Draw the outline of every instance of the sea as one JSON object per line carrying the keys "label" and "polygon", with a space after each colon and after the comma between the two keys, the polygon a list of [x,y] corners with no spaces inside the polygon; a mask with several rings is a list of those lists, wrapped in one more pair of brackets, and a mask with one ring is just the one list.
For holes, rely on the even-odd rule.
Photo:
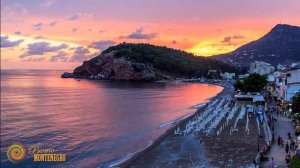
{"label": "sea", "polygon": [[[155,82],[151,83],[120,81],[101,81],[81,79],[65,78],[59,77],[64,71],[46,70],[1,70],[1,167],[20,167],[24,168],[35,167],[110,167],[131,157],[138,151],[142,150],[153,143],[157,138],[181,120],[195,113],[197,109],[202,106],[224,89],[220,86],[196,83],[168,82]],[[34,161],[32,149],[38,149],[34,151],[49,152],[60,154],[65,154],[66,158],[65,162],[40,162]],[[25,158],[17,162],[12,162],[9,158],[7,153],[9,146],[16,143],[24,146],[26,153]]]}

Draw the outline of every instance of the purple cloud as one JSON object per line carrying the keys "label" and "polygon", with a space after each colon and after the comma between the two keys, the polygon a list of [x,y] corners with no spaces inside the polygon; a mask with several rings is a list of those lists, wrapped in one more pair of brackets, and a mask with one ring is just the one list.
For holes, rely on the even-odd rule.
{"label": "purple cloud", "polygon": [[22,39],[14,41],[10,41],[8,36],[1,36],[1,48],[2,48],[16,47],[17,46],[25,40]]}
{"label": "purple cloud", "polygon": [[107,40],[102,40],[104,41],[99,41],[91,43],[88,47],[97,49],[102,50],[103,50],[107,48],[112,45],[116,44],[116,43],[115,41]]}
{"label": "purple cloud", "polygon": [[72,31],[72,32],[76,32],[77,30],[77,28],[73,28]]}
{"label": "purple cloud", "polygon": [[34,37],[36,39],[48,39],[46,37],[39,35]]}
{"label": "purple cloud", "polygon": [[33,25],[34,29],[34,30],[38,31],[42,29],[43,23],[39,22],[39,23]]}
{"label": "purple cloud", "polygon": [[37,55],[43,55],[44,53],[51,52],[56,52],[60,50],[68,48],[68,45],[66,44],[62,44],[58,46],[50,46],[50,43],[46,42],[35,42],[37,43],[29,44],[27,47],[27,52],[23,54],[20,56],[18,57],[23,58],[28,56]]}
{"label": "purple cloud", "polygon": [[239,39],[246,38],[242,35],[236,34],[238,35],[235,35],[231,38],[235,39]]}
{"label": "purple cloud", "polygon": [[76,20],[80,17],[78,16],[80,15],[76,14],[68,18],[68,20]]}
{"label": "purple cloud", "polygon": [[59,21],[54,21],[48,24],[50,26],[55,26],[58,22]]}
{"label": "purple cloud", "polygon": [[33,57],[29,58],[23,61],[34,62],[41,62],[46,60],[46,58],[45,57],[35,58],[31,58]]}
{"label": "purple cloud", "polygon": [[68,60],[68,56],[67,56],[66,52],[62,51],[59,51],[56,55],[52,56],[50,60],[51,62],[55,62],[59,61],[66,62]]}
{"label": "purple cloud", "polygon": [[88,49],[81,46],[77,47],[74,51],[74,54],[73,55],[70,59],[69,61],[72,62],[81,62],[88,59],[93,58],[91,57],[95,56],[94,54],[90,54],[90,51]]}
{"label": "purple cloud", "polygon": [[223,37],[225,38],[220,42],[225,43],[230,43],[231,41],[231,37],[229,36],[225,36],[227,37]]}
{"label": "purple cloud", "polygon": [[54,5],[55,2],[56,4],[56,0],[45,0],[47,1],[43,1],[40,5],[40,7],[46,8],[50,7]]}
{"label": "purple cloud", "polygon": [[231,36],[228,36],[224,37],[224,38],[221,42],[221,43],[225,43],[231,45],[236,45],[237,43],[232,42],[235,40],[246,38],[242,35],[238,34],[235,35]]}
{"label": "purple cloud", "polygon": [[[141,29],[138,29],[134,32],[131,34],[130,34],[124,38],[133,39],[145,39],[149,40],[156,37],[157,35],[157,33],[151,33],[147,34],[142,32],[144,31],[143,28],[139,28]],[[122,36],[121,38],[123,38]]]}
{"label": "purple cloud", "polygon": [[19,31],[14,32],[15,35],[21,35],[21,32]]}

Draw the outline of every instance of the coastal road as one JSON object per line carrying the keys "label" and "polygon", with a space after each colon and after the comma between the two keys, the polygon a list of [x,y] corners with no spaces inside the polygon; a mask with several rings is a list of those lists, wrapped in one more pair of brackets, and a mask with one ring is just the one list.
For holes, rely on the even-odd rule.
{"label": "coastal road", "polygon": [[[277,145],[277,140],[278,136],[284,137],[283,138],[283,140],[287,140],[288,138],[287,134],[288,134],[289,131],[294,138],[294,129],[292,124],[291,119],[284,117],[279,116],[278,118],[277,116],[277,120],[275,123],[274,133],[275,135],[275,140],[271,148],[271,150],[269,154],[269,158],[273,157],[276,164],[276,168],[286,168],[287,166],[286,162],[285,161],[285,146],[283,147]],[[266,162],[262,164],[262,167],[264,168],[268,168],[268,164],[270,163]]]}

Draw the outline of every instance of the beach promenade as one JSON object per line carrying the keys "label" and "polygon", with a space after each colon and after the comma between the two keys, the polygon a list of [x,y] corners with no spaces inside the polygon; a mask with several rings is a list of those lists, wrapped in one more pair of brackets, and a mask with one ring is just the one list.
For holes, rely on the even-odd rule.
{"label": "beach promenade", "polygon": [[[269,154],[269,158],[274,158],[275,162],[277,168],[286,168],[287,166],[286,162],[285,161],[285,145],[284,147],[280,146],[278,146],[277,141],[278,136],[280,136],[284,139],[282,140],[287,140],[288,138],[288,133],[289,131],[294,139],[294,129],[292,124],[291,119],[287,118],[283,116],[279,116],[274,124],[274,132],[275,140],[271,148],[271,150]],[[268,162],[263,162],[262,165],[263,168],[267,168],[269,167]]]}

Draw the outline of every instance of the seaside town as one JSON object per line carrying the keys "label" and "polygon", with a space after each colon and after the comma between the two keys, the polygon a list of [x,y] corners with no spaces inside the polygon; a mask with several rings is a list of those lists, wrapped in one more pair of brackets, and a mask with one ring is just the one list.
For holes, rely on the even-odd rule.
{"label": "seaside town", "polygon": [[[275,67],[268,63],[261,61],[257,61],[250,63],[249,74],[237,75],[237,80],[235,84],[235,89],[234,102],[223,103],[224,99],[222,99],[216,107],[213,117],[214,115],[219,115],[214,119],[205,122],[213,122],[205,132],[206,134],[210,133],[211,128],[218,128],[215,134],[220,135],[228,125],[228,123],[233,117],[235,112],[239,113],[233,125],[229,130],[230,135],[239,130],[236,126],[239,119],[243,119],[246,115],[246,125],[244,129],[249,136],[249,117],[255,116],[258,128],[262,125],[263,129],[262,133],[259,132],[258,138],[258,153],[252,163],[257,167],[286,167],[300,167],[300,121],[299,123],[300,115],[300,63],[292,63],[289,65],[283,65],[279,64]],[[246,90],[241,89],[238,83],[244,80],[248,80],[247,78],[253,74],[257,74],[266,77],[267,83],[260,92],[250,92],[251,88],[248,92],[242,92]],[[229,81],[235,78],[235,73],[225,73],[221,74],[223,79]],[[219,122],[224,116],[228,113],[226,121],[220,127]],[[187,125],[187,129],[183,130],[183,134],[190,131],[192,123]],[[210,104],[205,112],[210,111],[210,107],[218,101],[216,100]],[[263,145],[259,146],[260,138],[264,139]],[[227,83],[222,85],[227,88],[233,88]],[[220,108],[221,104],[225,104],[222,110]],[[223,110],[224,114],[218,114],[218,112]],[[233,108],[229,111],[230,103]],[[204,124],[200,122],[203,129]],[[199,127],[195,126],[197,130]],[[178,135],[178,130],[176,132]]]}
{"label": "seaside town", "polygon": [[0,168],[178,168],[300,168],[300,0],[189,0],[51,0],[1,0],[0,80],[1,85],[0,104]]}
{"label": "seaside town", "polygon": [[244,167],[264,167],[269,168],[280,167],[299,168],[300,164],[300,70],[300,63],[293,63],[289,65],[278,65],[274,67],[270,64],[260,61],[250,63],[249,73],[237,76],[233,73],[225,73],[221,74],[223,80],[218,80],[197,78],[182,80],[186,82],[214,83],[223,86],[224,90],[204,107],[200,107],[196,114],[176,126],[170,130],[171,133],[165,135],[162,141],[137,155],[133,158],[121,164],[121,166],[130,167],[139,167],[143,165],[150,167]]}

